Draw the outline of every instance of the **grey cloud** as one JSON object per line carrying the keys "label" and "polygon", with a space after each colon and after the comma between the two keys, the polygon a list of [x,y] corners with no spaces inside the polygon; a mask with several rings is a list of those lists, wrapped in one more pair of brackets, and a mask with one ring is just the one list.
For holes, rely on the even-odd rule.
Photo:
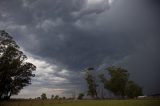
{"label": "grey cloud", "polygon": [[[92,66],[98,67],[103,65],[103,67],[111,65],[118,65],[123,66],[127,68],[131,74],[131,78],[135,80],[139,83],[144,87],[145,93],[150,93],[159,92],[160,85],[158,83],[159,80],[160,58],[158,54],[160,53],[158,46],[159,44],[159,36],[160,32],[158,28],[160,27],[159,16],[158,1],[156,0],[129,0],[115,0],[112,5],[108,9],[108,4],[103,1],[101,3],[93,5],[87,7],[87,0],[47,0],[25,1],[27,0],[20,1],[16,1],[9,2],[2,0],[0,4],[0,14],[0,28],[7,29],[15,38],[23,48],[32,54],[36,55],[51,63],[51,64],[55,64],[61,69],[56,69],[60,71],[65,68],[65,69],[69,70],[70,76],[62,75],[58,73],[50,73],[52,77],[57,76],[66,78],[70,81],[65,84],[61,83],[56,83],[55,86],[67,87],[67,83],[70,83],[69,86],[74,85],[78,87],[81,85],[84,85],[83,77],[80,71],[87,67]],[[50,85],[49,83],[41,81],[41,84]],[[81,80],[78,82],[75,80]],[[80,73],[81,75],[77,78]]]}

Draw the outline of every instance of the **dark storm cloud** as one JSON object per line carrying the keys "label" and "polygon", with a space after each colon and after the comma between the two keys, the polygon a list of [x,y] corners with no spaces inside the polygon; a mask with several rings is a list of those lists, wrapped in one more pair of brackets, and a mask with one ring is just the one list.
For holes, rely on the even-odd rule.
{"label": "dark storm cloud", "polygon": [[[36,1],[28,0],[16,0],[18,1],[0,0],[0,27],[9,31],[24,49],[31,54],[36,55],[44,59],[52,64],[56,64],[60,69],[56,69],[60,71],[64,68],[70,71],[69,72],[70,76],[64,76],[58,73],[50,73],[51,76],[63,77],[69,80],[67,82],[69,86],[74,85],[78,87],[85,83],[84,81],[76,82],[78,74],[79,76],[80,71],[87,67],[92,66],[99,67],[97,66],[103,67],[111,65],[118,65],[123,66],[127,68],[131,74],[131,77],[143,86],[146,93],[148,92],[150,93],[159,92],[160,87],[159,82],[160,57],[158,54],[160,53],[158,45],[159,45],[159,35],[160,33],[159,28],[160,24],[159,19],[159,9],[158,0],[115,0],[109,9],[108,1],[102,0],[96,4],[88,4],[86,0],[34,0]],[[51,84],[43,80],[39,80],[41,83],[49,86]],[[56,83],[55,85],[63,87],[68,86],[62,83]],[[79,79],[83,78],[81,74],[78,78]]]}

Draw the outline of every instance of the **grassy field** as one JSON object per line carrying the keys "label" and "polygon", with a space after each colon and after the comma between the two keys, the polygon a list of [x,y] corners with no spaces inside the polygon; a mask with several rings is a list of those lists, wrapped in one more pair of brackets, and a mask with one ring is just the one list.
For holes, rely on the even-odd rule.
{"label": "grassy field", "polygon": [[102,101],[98,100],[100,101],[96,100],[98,101],[92,100],[88,101],[84,101],[70,102],[61,104],[49,105],[47,106],[160,106],[160,100],[108,100]]}
{"label": "grassy field", "polygon": [[160,100],[90,100],[74,101],[61,101],[45,100],[46,101],[38,100],[22,100],[20,101],[16,101],[2,102],[1,101],[0,106],[160,106]]}

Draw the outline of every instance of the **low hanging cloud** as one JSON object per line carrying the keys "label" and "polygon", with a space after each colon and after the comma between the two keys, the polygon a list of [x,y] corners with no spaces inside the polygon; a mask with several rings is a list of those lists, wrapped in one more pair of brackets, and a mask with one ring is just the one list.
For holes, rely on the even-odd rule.
{"label": "low hanging cloud", "polygon": [[[80,79],[80,78],[84,76],[80,75],[77,74],[79,73],[72,73],[68,70],[64,69],[61,69],[57,66],[41,59],[40,57],[34,56],[27,52],[23,50],[24,52],[28,57],[27,63],[28,62],[30,62],[37,66],[37,71],[34,71],[35,76],[36,77],[32,78],[32,85],[30,86],[24,87],[26,88],[20,91],[19,96],[13,96],[13,98],[17,98],[18,97],[23,98],[27,98],[31,97],[32,98],[38,97],[42,94],[40,93],[46,93],[48,97],[51,97],[52,94],[56,95],[65,96],[71,97],[72,95],[72,89],[78,89],[76,88],[81,86],[80,85],[78,86],[73,85],[73,84],[74,83],[69,80],[76,77],[73,75],[77,75],[75,76]],[[80,81],[75,81],[75,83],[82,84]],[[82,86],[81,88],[83,88]]]}
{"label": "low hanging cloud", "polygon": [[[153,93],[158,93],[160,88],[159,81],[160,58],[158,54],[160,53],[158,45],[159,45],[159,36],[160,32],[158,28],[160,25],[158,13],[160,9],[157,0],[114,0],[110,1],[106,0],[47,0],[18,0],[14,1],[4,0],[0,0],[0,29],[3,29],[9,32],[26,52],[29,57],[29,61],[33,63],[37,66],[36,77],[32,80],[33,84],[23,89],[21,95],[22,97],[37,96],[41,92],[49,92],[55,89],[58,91],[53,91],[53,93],[58,93],[62,95],[71,90],[80,88],[80,86],[84,86],[79,91],[85,90],[85,83],[82,70],[88,67],[98,67],[102,68],[112,65],[124,66],[131,74],[131,78],[144,87],[144,93],[148,94]],[[39,89],[36,94],[28,93],[31,89]]]}

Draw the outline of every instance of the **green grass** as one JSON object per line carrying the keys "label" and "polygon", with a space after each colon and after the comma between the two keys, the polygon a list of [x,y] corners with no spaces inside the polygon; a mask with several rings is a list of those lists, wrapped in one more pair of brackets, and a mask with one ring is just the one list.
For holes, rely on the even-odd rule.
{"label": "green grass", "polygon": [[160,100],[84,100],[78,101],[64,100],[66,101],[62,100],[12,100],[10,101],[0,102],[0,106],[160,106]]}
{"label": "green grass", "polygon": [[160,106],[160,100],[89,100],[85,101],[79,101],[64,103],[60,104],[48,105],[46,106]]}

